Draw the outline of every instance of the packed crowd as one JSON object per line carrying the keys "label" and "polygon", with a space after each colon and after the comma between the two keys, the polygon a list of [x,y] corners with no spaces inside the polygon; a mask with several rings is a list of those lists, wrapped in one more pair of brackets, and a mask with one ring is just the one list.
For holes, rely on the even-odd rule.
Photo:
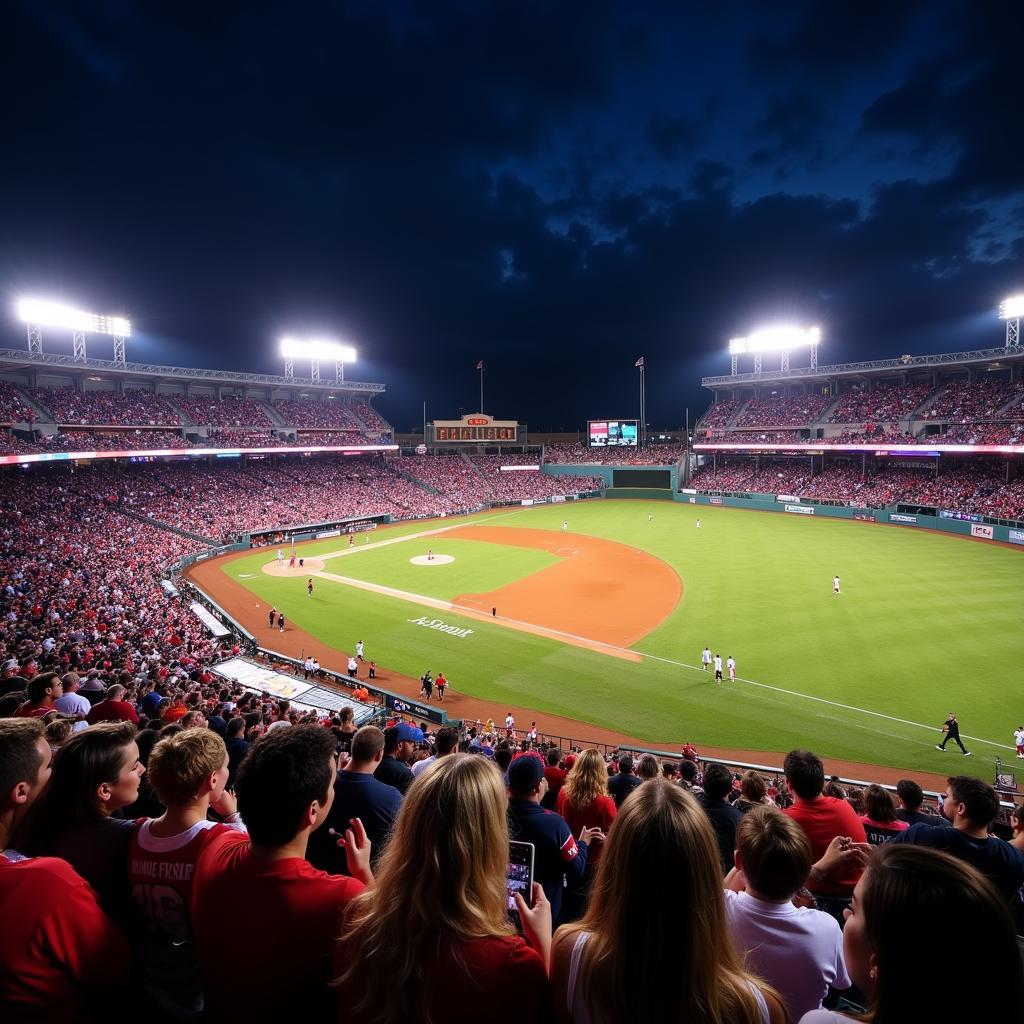
{"label": "packed crowd", "polygon": [[515,501],[600,490],[604,484],[599,477],[581,474],[577,476],[548,475],[538,471],[520,470],[502,471],[501,466],[518,465],[537,465],[537,455],[517,455],[489,456],[475,455],[470,457],[473,466],[483,476],[493,501]]}
{"label": "packed crowd", "polygon": [[717,470],[709,464],[697,470],[690,485],[699,490],[709,491],[784,494],[872,507],[881,507],[898,503],[916,504],[1016,520],[1024,519],[1024,476],[1008,481],[1006,464],[984,462],[954,466],[941,466],[938,475],[932,467],[901,468],[895,465],[883,465],[863,476],[859,465],[835,464],[814,475],[806,464],[790,460],[766,463],[759,470],[754,460],[720,460]]}
{"label": "packed crowd", "polygon": [[736,427],[804,426],[818,419],[830,400],[827,396],[810,394],[788,396],[775,396],[767,398],[758,398],[749,402],[736,423]]}
{"label": "packed crowd", "polygon": [[352,431],[310,430],[297,430],[295,445],[315,447],[325,447],[358,445],[378,443],[365,434]]}
{"label": "packed crowd", "polygon": [[[351,720],[318,722],[196,675],[177,707],[153,670],[81,696],[78,672],[66,672],[75,705],[66,705],[61,674],[47,670],[28,679],[8,677],[11,710],[0,719],[0,997],[10,1020],[92,1021],[124,1013],[166,1021],[311,1019],[377,1024],[398,1020],[475,1022],[486,998],[488,1020],[609,1024],[634,1018],[707,1024],[842,1024],[926,1019],[941,1012],[962,1020],[1014,1020],[1024,1002],[1024,971],[1017,939],[1024,868],[1024,807],[1010,842],[989,833],[1000,804],[991,786],[968,776],[950,776],[939,816],[922,813],[920,789],[909,781],[897,787],[898,801],[877,785],[864,790],[861,809],[829,786],[821,760],[806,750],[791,751],[773,796],[755,772],[736,778],[726,766],[622,755],[612,767],[594,748],[570,755],[442,728],[430,740],[408,723],[352,728]],[[914,984],[949,957],[953,940],[956,971],[993,984]],[[523,871],[511,844],[532,844],[531,871]],[[681,970],[665,971],[666,942]],[[950,919],[964,938],[949,940]]]}
{"label": "packed crowd", "polygon": [[974,422],[962,424],[951,424],[944,434],[921,438],[921,443],[939,442],[978,445],[1017,445],[1024,444],[1024,421],[995,423],[983,422]]}
{"label": "packed crowd", "polygon": [[229,396],[219,400],[211,396],[190,396],[176,395],[173,399],[175,405],[193,424],[216,426],[229,428],[269,426],[271,421],[261,402],[250,399]]}
{"label": "packed crowd", "polygon": [[552,464],[639,465],[672,466],[685,455],[685,445],[673,443],[651,443],[644,447],[590,447],[581,443],[573,444],[549,444],[544,447],[544,462]]}
{"label": "packed crowd", "polygon": [[51,413],[55,421],[63,425],[172,426],[180,426],[181,418],[162,396],[137,389],[128,389],[120,393],[113,391],[79,391],[69,387],[40,387],[26,388],[32,400]]}
{"label": "packed crowd", "polygon": [[391,432],[392,427],[377,410],[367,403],[358,402],[352,404],[352,412],[364,427],[374,432]]}
{"label": "packed crowd", "polygon": [[132,428],[117,430],[94,431],[74,430],[64,428],[51,435],[36,431],[34,441],[12,438],[12,451],[28,453],[55,451],[67,452],[168,449],[184,449],[192,447],[193,443],[178,431]]}
{"label": "packed crowd", "polygon": [[932,389],[928,384],[884,384],[869,388],[865,385],[841,393],[837,404],[829,418],[829,422],[837,423],[893,422],[909,416],[925,401]]}
{"label": "packed crowd", "polygon": [[29,406],[17,389],[7,381],[0,381],[0,424],[8,425],[12,423],[23,422],[32,418]]}
{"label": "packed crowd", "polygon": [[346,402],[336,400],[278,400],[273,403],[273,408],[286,425],[301,428],[312,428],[361,431],[364,426],[356,419]]}
{"label": "packed crowd", "polygon": [[[1024,419],[1024,381],[979,380],[972,382],[956,382],[945,385],[934,402],[924,414],[928,419],[946,419],[958,422],[970,422],[982,420],[1009,419]],[[1009,409],[1003,410],[1004,405],[1013,402]]]}
{"label": "packed crowd", "polygon": [[699,424],[703,428],[709,429],[726,427],[745,402],[738,400],[728,400],[713,404],[704,415]]}

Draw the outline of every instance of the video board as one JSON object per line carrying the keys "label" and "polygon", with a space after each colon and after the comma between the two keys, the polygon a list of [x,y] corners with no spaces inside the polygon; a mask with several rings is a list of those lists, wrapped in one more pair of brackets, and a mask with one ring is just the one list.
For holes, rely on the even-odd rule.
{"label": "video board", "polygon": [[588,442],[590,447],[599,448],[618,446],[636,447],[638,443],[638,420],[605,420],[603,421],[588,421]]}

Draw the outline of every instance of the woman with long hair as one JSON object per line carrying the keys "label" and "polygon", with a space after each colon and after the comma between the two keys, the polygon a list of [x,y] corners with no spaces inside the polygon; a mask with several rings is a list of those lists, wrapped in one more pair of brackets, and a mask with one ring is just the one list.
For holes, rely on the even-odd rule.
{"label": "woman with long hair", "polygon": [[[568,823],[573,835],[579,835],[583,829],[599,828],[605,835],[617,815],[616,805],[608,790],[608,774],[605,760],[597,750],[590,748],[578,755],[556,800],[555,809]],[[578,884],[570,886],[564,894],[560,921],[567,922],[578,919],[585,910],[588,894],[601,859],[602,844],[598,841],[590,843],[586,872]]]}
{"label": "woman with long hair", "polygon": [[[904,1024],[908,1021],[939,1019],[955,1021],[989,1020],[1000,1021],[1020,1020],[1024,1001],[1024,970],[1012,920],[1005,902],[989,880],[966,862],[938,850],[906,844],[892,843],[873,849],[866,869],[855,889],[844,927],[845,960],[851,978],[869,1000],[867,1019],[871,1024]],[[851,1018],[835,1011],[815,1010],[803,1016],[800,1024],[849,1024]],[[945,979],[934,984],[915,984],[913,980],[933,977],[937,965],[946,969]]]}
{"label": "woman with long hair", "polygon": [[740,796],[732,805],[744,815],[754,808],[766,804],[767,786],[762,776],[757,772],[749,770],[741,775],[740,786]]}
{"label": "woman with long hair", "polygon": [[112,816],[138,799],[140,780],[145,770],[140,760],[135,724],[127,722],[101,722],[73,735],[55,755],[49,784],[36,802],[26,823],[27,836],[23,850],[32,855],[58,856],[66,861],[93,886],[104,909],[116,920],[123,920],[129,909],[126,864],[133,821]]}
{"label": "woman with long hair", "polygon": [[525,938],[518,937],[510,921],[506,876],[509,853],[506,791],[501,775],[487,758],[465,754],[453,754],[436,760],[418,776],[407,792],[391,838],[377,865],[375,888],[354,899],[347,909],[336,957],[338,1019],[349,1024],[388,1024],[399,1019],[405,1024],[455,1024],[478,1021],[485,1004],[487,1021],[508,1024],[549,1019],[551,998],[547,975],[551,935],[550,907],[539,884],[533,885],[532,910],[517,893],[515,899]]}
{"label": "woman with long hair", "polygon": [[585,917],[577,924],[559,928],[553,951],[552,980],[559,1019],[574,1024],[613,1024],[628,1020],[696,1024],[786,1024],[789,1015],[777,994],[744,970],[728,936],[718,846],[707,816],[690,792],[663,780],[652,780],[638,787],[622,806],[608,837]]}

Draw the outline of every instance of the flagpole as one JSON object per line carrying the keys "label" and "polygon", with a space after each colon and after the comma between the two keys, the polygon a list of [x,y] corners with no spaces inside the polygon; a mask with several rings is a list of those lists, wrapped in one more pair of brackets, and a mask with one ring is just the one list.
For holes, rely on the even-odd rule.
{"label": "flagpole", "polygon": [[480,411],[482,415],[484,412],[484,366],[482,360],[479,366],[480,380]]}

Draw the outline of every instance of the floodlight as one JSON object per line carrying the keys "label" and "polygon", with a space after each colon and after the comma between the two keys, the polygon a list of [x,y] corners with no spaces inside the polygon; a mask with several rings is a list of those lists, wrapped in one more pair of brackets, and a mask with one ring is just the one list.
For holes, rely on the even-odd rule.
{"label": "floodlight", "polygon": [[332,340],[319,338],[305,339],[298,339],[284,336],[281,340],[281,355],[287,359],[304,359],[330,361],[349,363],[356,361],[357,355],[354,347],[342,345]]}
{"label": "floodlight", "polygon": [[747,353],[786,352],[796,348],[808,346],[815,346],[820,342],[821,332],[819,327],[804,328],[793,325],[777,325],[760,329],[743,338],[731,339],[729,347],[730,354],[735,355]]}
{"label": "floodlight", "polygon": [[106,316],[80,311],[56,302],[27,298],[19,301],[16,308],[18,318],[27,323],[43,326],[62,327],[76,332],[108,335],[123,338],[131,336],[131,325],[128,319],[118,316]]}
{"label": "floodlight", "polygon": [[1016,320],[1024,318],[1024,293],[1009,296],[1001,302],[999,308],[999,318],[1006,320]]}

